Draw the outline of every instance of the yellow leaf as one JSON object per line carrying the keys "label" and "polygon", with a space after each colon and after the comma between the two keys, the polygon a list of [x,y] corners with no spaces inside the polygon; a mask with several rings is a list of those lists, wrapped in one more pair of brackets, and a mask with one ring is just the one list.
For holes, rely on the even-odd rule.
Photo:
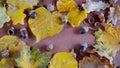
{"label": "yellow leaf", "polygon": [[[28,47],[25,43],[15,36],[2,36],[4,37],[0,38],[0,47],[1,59],[3,59],[3,61],[1,61],[1,65],[2,63],[4,66],[4,62],[5,60],[7,64],[7,60],[9,60],[8,64],[10,61],[11,64],[15,66],[16,65],[15,60],[15,59],[19,57],[20,53],[23,48],[30,49],[30,47]],[[2,52],[6,49],[9,51],[6,53],[5,51],[4,53]],[[10,54],[6,56],[7,57],[5,57],[1,55],[6,55],[4,54]],[[4,60],[4,58],[5,58],[5,59]],[[0,67],[1,67],[1,66],[0,65]],[[7,68],[8,68],[8,67],[7,66]]]}
{"label": "yellow leaf", "polygon": [[76,60],[73,56],[73,53],[64,52],[60,52],[60,53],[55,54],[51,60],[48,68],[78,68],[78,64]]}
{"label": "yellow leaf", "polygon": [[37,18],[34,19],[30,18],[29,21],[29,26],[34,35],[36,36],[37,42],[50,36],[52,36],[59,33],[60,32],[61,32],[64,27],[64,23],[63,25],[61,21],[62,15],[58,12],[56,11],[52,13],[45,8],[43,7],[41,7],[35,10],[35,11],[37,14]]}
{"label": "yellow leaf", "polygon": [[16,7],[20,9],[32,9],[34,5],[35,6],[36,6],[38,2],[38,0],[7,0],[7,2],[8,6],[12,6]]}
{"label": "yellow leaf", "polygon": [[97,40],[98,42],[102,42],[103,44],[102,48],[104,48],[109,55],[114,56],[116,55],[116,52],[120,50],[120,28],[119,27],[115,28],[110,24],[108,22],[106,25],[105,32],[104,30],[102,34],[101,34]]}
{"label": "yellow leaf", "polygon": [[69,11],[73,10],[73,9],[77,8],[77,5],[75,1],[73,0],[58,0],[57,3],[57,7],[58,11],[62,12]]}
{"label": "yellow leaf", "polygon": [[0,68],[15,68],[13,62],[11,62],[11,59],[7,58],[3,58],[0,62]]}
{"label": "yellow leaf", "polygon": [[78,27],[83,20],[87,18],[87,11],[86,10],[80,11],[77,9],[70,11],[67,16],[68,16],[68,22],[74,27]]}
{"label": "yellow leaf", "polygon": [[5,23],[10,21],[10,19],[8,15],[6,13],[6,8],[4,7],[0,7],[0,28],[2,28],[4,24]]}
{"label": "yellow leaf", "polygon": [[20,24],[24,24],[24,19],[26,15],[23,13],[25,11],[23,9],[19,9],[16,7],[10,6],[12,7],[8,7],[7,12],[7,13],[12,21],[13,21],[13,25],[15,25],[19,23]]}

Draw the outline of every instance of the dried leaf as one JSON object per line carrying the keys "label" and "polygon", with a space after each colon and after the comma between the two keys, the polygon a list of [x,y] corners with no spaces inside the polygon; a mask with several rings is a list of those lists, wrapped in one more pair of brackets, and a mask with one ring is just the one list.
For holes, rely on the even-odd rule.
{"label": "dried leaf", "polygon": [[57,3],[57,7],[58,11],[62,12],[69,11],[73,10],[73,9],[77,8],[77,3],[73,0],[58,0]]}
{"label": "dried leaf", "polygon": [[100,54],[90,54],[90,56],[86,56],[81,60],[79,62],[79,68],[113,68],[108,59],[103,57],[103,56],[98,55]]}
{"label": "dried leaf", "polygon": [[64,23],[63,25],[61,21],[62,15],[58,12],[56,11],[52,13],[49,12],[51,11],[49,11],[45,8],[43,7],[41,7],[35,10],[35,11],[37,14],[37,18],[33,19],[31,19],[33,18],[29,19],[29,26],[31,30],[36,37],[37,41],[35,42],[37,42],[50,36],[52,36],[59,33],[60,32],[61,32],[64,27]]}
{"label": "dried leaf", "polygon": [[19,23],[20,24],[24,24],[24,19],[26,15],[23,13],[25,11],[23,9],[19,9],[16,7],[10,6],[12,7],[8,7],[7,12],[7,13],[12,21],[13,21],[13,25],[15,25]]}
{"label": "dried leaf", "polygon": [[70,24],[74,27],[78,27],[82,21],[86,18],[87,18],[87,11],[86,10],[80,11],[77,9],[70,11],[67,16],[68,16],[68,20]]}
{"label": "dried leaf", "polygon": [[78,68],[78,64],[76,60],[73,55],[73,53],[64,52],[60,52],[56,54],[55,54],[51,60],[48,68]]}
{"label": "dried leaf", "polygon": [[102,42],[103,46],[102,45],[102,49],[106,49],[105,50],[109,55],[114,57],[116,54],[116,53],[120,48],[120,28],[119,27],[115,28],[110,24],[108,22],[105,29],[105,32],[104,30],[102,34],[101,34],[97,40],[97,42]]}
{"label": "dried leaf", "polygon": [[97,2],[91,1],[92,0],[87,0],[85,4],[82,4],[82,7],[88,11],[88,13],[92,12],[93,11],[100,11],[101,9],[104,10],[108,7],[110,6],[110,5],[101,1]]}
{"label": "dried leaf", "polygon": [[5,7],[0,7],[0,28],[2,28],[4,23],[11,21],[10,20],[9,16],[6,14],[6,10]]}
{"label": "dried leaf", "polygon": [[39,53],[39,49],[33,48],[32,51],[30,51],[27,49],[23,49],[21,53],[20,58],[16,59],[16,60],[18,67],[23,68],[46,68],[46,66],[47,66],[49,62],[49,58],[48,55],[43,54]]}

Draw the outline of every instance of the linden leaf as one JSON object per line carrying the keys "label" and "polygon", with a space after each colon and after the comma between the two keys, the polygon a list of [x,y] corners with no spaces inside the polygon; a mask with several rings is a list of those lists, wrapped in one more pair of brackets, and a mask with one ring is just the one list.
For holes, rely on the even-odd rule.
{"label": "linden leaf", "polygon": [[[114,57],[116,54],[116,53],[120,48],[120,28],[119,27],[115,28],[110,24],[108,22],[105,29],[106,30],[102,32],[102,33],[97,40],[97,42],[102,42],[103,45],[102,48],[105,49],[108,54]],[[98,44],[97,48],[99,46]]]}
{"label": "linden leaf", "polygon": [[45,8],[43,7],[41,7],[35,10],[35,11],[37,14],[37,18],[34,19],[30,18],[29,21],[29,26],[34,35],[36,36],[37,42],[50,36],[52,36],[59,33],[60,32],[61,32],[64,27],[64,23],[63,25],[61,21],[62,15],[58,12],[56,11],[52,13]]}
{"label": "linden leaf", "polygon": [[65,52],[62,52],[55,54],[51,60],[48,68],[78,68],[78,64],[72,53]]}
{"label": "linden leaf", "polygon": [[11,21],[10,20],[9,16],[6,14],[6,11],[5,7],[0,7],[0,28],[2,28],[4,23],[7,22]]}
{"label": "linden leaf", "polygon": [[11,59],[3,58],[0,62],[0,68],[15,68],[13,62],[11,62]]}
{"label": "linden leaf", "polygon": [[86,56],[81,60],[79,62],[79,68],[113,68],[112,63],[111,65],[108,59],[103,57],[103,56],[98,55],[100,54],[90,54],[90,56]]}
{"label": "linden leaf", "polygon": [[78,7],[76,2],[73,0],[58,0],[57,3],[57,7],[58,11],[62,12],[69,11],[70,11]]}
{"label": "linden leaf", "polygon": [[32,9],[34,5],[35,7],[38,3],[38,0],[7,0],[7,2],[8,6],[12,6],[16,7],[20,9]]}
{"label": "linden leaf", "polygon": [[30,51],[27,49],[23,49],[21,53],[20,58],[18,58],[17,57],[16,62],[18,66],[18,67],[23,68],[46,68],[46,66],[47,66],[49,62],[49,58],[48,55],[43,54],[39,53],[39,49],[33,48],[32,51]]}
{"label": "linden leaf", "polygon": [[78,27],[82,21],[86,18],[87,18],[87,11],[86,10],[80,11],[77,9],[70,11],[67,16],[68,16],[68,20],[70,24],[74,27]]}
{"label": "linden leaf", "polygon": [[12,21],[13,21],[13,25],[15,25],[19,23],[22,24],[24,24],[24,19],[26,15],[23,13],[25,11],[23,9],[19,9],[16,7],[8,7],[7,12],[7,13]]}

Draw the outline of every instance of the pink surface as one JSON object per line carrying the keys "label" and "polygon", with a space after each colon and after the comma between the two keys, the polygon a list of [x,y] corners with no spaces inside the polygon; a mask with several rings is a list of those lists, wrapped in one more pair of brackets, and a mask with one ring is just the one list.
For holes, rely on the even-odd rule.
{"label": "pink surface", "polygon": [[[54,54],[52,53],[54,53],[62,51],[72,51],[70,50],[74,48],[78,48],[80,47],[80,43],[86,42],[90,45],[96,44],[95,43],[95,37],[93,35],[94,30],[93,32],[93,30],[89,31],[89,33],[81,35],[80,33],[79,35],[79,30],[81,27],[89,25],[88,26],[90,25],[86,24],[81,24],[81,26],[77,28],[72,28],[71,26],[67,25],[66,24],[64,30],[60,33],[52,37],[50,37],[39,42],[40,43],[35,44],[35,38],[31,32],[28,26],[27,25],[27,24],[24,25],[18,25],[14,26],[15,28],[15,35],[18,36],[19,36],[19,32],[20,28],[25,27],[29,30],[29,38],[27,39],[21,39],[23,40],[29,45],[31,46],[36,45],[38,45],[40,49],[41,52],[48,52],[45,50],[45,46],[50,43],[53,43],[54,45],[54,49],[48,53]],[[10,22],[8,27],[7,25],[9,24],[5,24],[5,26],[1,29],[0,30],[0,37],[7,34],[7,32],[6,32],[12,25]],[[120,55],[120,52],[118,52],[114,60],[116,61],[114,62],[118,65],[120,65],[120,57],[119,59]],[[47,3],[51,3],[56,4],[52,2],[57,1],[55,0],[44,0],[44,2],[45,6],[49,4]],[[80,1],[82,0],[76,0],[80,5],[81,3]],[[120,0],[119,0],[119,2],[120,4]]]}

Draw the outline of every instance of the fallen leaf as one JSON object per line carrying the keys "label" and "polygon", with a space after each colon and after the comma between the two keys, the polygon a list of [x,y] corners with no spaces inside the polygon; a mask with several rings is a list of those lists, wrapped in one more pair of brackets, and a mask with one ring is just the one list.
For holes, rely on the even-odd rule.
{"label": "fallen leaf", "polygon": [[[105,27],[105,31],[102,32],[102,33],[96,41],[99,43],[100,42],[102,42],[102,45],[104,45],[99,47],[103,47],[101,48],[104,49],[109,55],[114,57],[116,54],[118,50],[119,52],[120,46],[120,28],[119,27],[115,28],[109,23],[107,23]],[[100,46],[99,45],[97,46],[98,47]]]}
{"label": "fallen leaf", "polygon": [[2,28],[4,24],[5,23],[10,21],[10,19],[8,15],[6,13],[6,8],[4,7],[0,7],[0,28]]}
{"label": "fallen leaf", "polygon": [[70,11],[78,7],[76,2],[73,0],[58,0],[57,3],[57,7],[58,11],[62,12],[69,11]]}
{"label": "fallen leaf", "polygon": [[85,4],[84,2],[82,5],[82,7],[88,11],[88,13],[92,12],[93,11],[97,11],[104,10],[111,5],[107,4],[109,3],[105,3],[101,1],[97,2],[91,0],[87,0]]}
{"label": "fallen leaf", "polygon": [[49,58],[48,55],[43,54],[39,53],[39,49],[34,48],[34,49],[31,50],[33,51],[29,51],[29,50],[24,48],[21,53],[20,57],[16,59],[17,66],[21,68],[46,68],[46,66],[47,66],[49,62]]}
{"label": "fallen leaf", "polygon": [[37,41],[35,42],[37,42],[50,36],[52,36],[61,32],[64,27],[64,23],[63,25],[61,21],[62,15],[58,12],[56,11],[52,13],[45,8],[43,7],[41,7],[35,10],[36,14],[37,12],[37,17],[35,19],[31,18],[30,18],[28,22],[29,22],[29,26],[31,30],[35,36]]}
{"label": "fallen leaf", "polygon": [[100,54],[94,54],[96,53],[92,54],[91,52],[90,56],[86,56],[81,60],[79,60],[79,68],[113,68],[112,65],[113,64],[110,64],[109,60],[107,58],[103,58],[105,57],[98,55]]}
{"label": "fallen leaf", "polygon": [[68,22],[74,27],[78,27],[83,20],[87,18],[87,11],[85,10],[81,11],[77,9],[70,11],[67,16],[68,16]]}
{"label": "fallen leaf", "polygon": [[49,65],[48,68],[78,68],[78,64],[76,60],[73,55],[73,53],[63,52],[58,52],[60,53],[56,53],[51,60]]}
{"label": "fallen leaf", "polygon": [[12,7],[8,7],[7,12],[8,16],[9,16],[13,23],[13,25],[17,25],[19,23],[20,24],[24,24],[24,19],[26,16],[23,12],[25,11],[23,9],[19,9],[16,7],[10,6]]}
{"label": "fallen leaf", "polygon": [[8,5],[8,6],[12,6],[16,7],[20,9],[32,9],[34,7],[32,6],[37,6],[38,2],[38,0],[8,0],[6,1]]}

